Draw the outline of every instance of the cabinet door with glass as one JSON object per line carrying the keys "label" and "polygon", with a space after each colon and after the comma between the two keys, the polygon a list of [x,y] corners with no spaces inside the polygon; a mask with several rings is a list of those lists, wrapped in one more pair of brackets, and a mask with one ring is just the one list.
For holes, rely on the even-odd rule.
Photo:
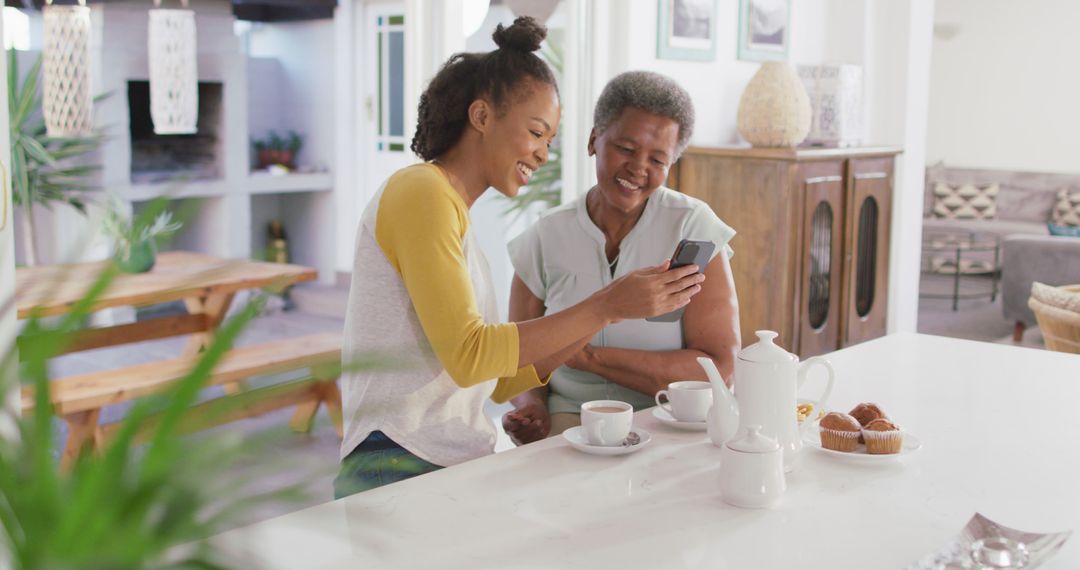
{"label": "cabinet door with glass", "polygon": [[800,193],[803,201],[802,223],[801,272],[797,322],[799,329],[798,354],[804,357],[823,354],[839,348],[841,324],[843,251],[844,235],[844,161],[839,161],[805,163],[799,170]]}
{"label": "cabinet door with glass", "polygon": [[888,296],[888,278],[893,160],[883,158],[851,159],[848,168],[848,193],[846,201],[846,264],[845,303],[842,316],[844,327],[842,334],[844,347],[883,335],[886,327]]}

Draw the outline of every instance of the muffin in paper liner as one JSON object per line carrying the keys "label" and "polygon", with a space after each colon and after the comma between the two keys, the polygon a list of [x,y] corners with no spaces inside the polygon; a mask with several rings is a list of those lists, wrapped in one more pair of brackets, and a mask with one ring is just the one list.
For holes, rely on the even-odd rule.
{"label": "muffin in paper liner", "polygon": [[880,418],[872,421],[862,428],[862,435],[866,445],[867,454],[892,454],[899,453],[903,444],[903,433],[899,426],[884,418]]}
{"label": "muffin in paper liner", "polygon": [[845,452],[854,451],[857,446],[860,433],[860,426],[857,420],[847,414],[833,412],[826,415],[819,424],[820,439],[822,448]]}

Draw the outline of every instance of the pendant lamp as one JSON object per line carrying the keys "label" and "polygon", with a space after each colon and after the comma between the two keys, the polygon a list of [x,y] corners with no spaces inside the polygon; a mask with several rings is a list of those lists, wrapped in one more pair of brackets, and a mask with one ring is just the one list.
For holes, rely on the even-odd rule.
{"label": "pendant lamp", "polygon": [[89,39],[91,26],[90,10],[85,4],[85,0],[79,0],[79,5],[53,6],[51,0],[47,0],[43,10],[43,60],[42,67],[43,113],[49,137],[79,137],[91,135],[92,129],[92,103],[89,68],[90,62]]}
{"label": "pendant lamp", "polygon": [[183,9],[160,9],[161,0],[154,0],[155,7],[149,11],[149,28],[148,39],[151,116],[155,133],[161,135],[192,134],[196,132],[198,113],[198,82],[195,15],[193,10],[188,9],[188,0],[181,0]]}

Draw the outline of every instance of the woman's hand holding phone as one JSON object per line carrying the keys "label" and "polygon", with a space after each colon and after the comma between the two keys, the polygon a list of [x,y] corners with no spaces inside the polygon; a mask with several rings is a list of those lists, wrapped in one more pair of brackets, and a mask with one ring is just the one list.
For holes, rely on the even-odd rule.
{"label": "woman's hand holding phone", "polygon": [[604,316],[616,322],[625,319],[637,319],[666,314],[687,305],[693,296],[701,290],[701,284],[705,278],[696,264],[670,269],[671,260],[666,260],[663,264],[642,269],[625,275],[597,293],[601,298]]}

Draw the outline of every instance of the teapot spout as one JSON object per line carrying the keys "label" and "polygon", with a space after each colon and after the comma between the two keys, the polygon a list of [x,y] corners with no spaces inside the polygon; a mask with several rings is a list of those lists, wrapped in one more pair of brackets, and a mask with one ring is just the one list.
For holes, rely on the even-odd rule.
{"label": "teapot spout", "polygon": [[720,372],[711,358],[705,357],[698,357],[696,360],[705,372],[714,390],[722,390],[728,398],[732,398],[733,396],[727,386]]}
{"label": "teapot spout", "polygon": [[733,437],[738,427],[739,417],[739,408],[733,393],[727,386],[713,360],[706,357],[698,357],[697,360],[700,366],[704,369],[712,387],[713,397],[713,403],[707,419],[708,434],[714,445],[722,447],[726,441]]}

